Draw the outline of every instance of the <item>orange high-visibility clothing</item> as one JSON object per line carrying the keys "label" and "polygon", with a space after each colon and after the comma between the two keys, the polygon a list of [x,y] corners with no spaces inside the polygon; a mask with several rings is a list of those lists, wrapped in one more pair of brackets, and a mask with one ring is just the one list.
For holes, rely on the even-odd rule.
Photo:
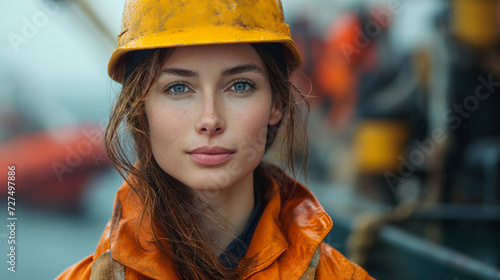
{"label": "orange high-visibility clothing", "polygon": [[[253,259],[251,268],[240,279],[264,280],[275,279],[295,280],[306,279],[330,280],[335,279],[373,279],[362,268],[348,260],[335,249],[323,242],[323,240],[332,227],[332,220],[315,197],[306,187],[288,177],[279,192],[278,185],[273,179],[272,190],[273,196],[268,200],[253,236],[249,247],[243,259]],[[57,280],[70,279],[178,279],[173,266],[158,250],[149,250],[145,251],[138,247],[136,240],[136,228],[141,207],[138,197],[128,184],[124,183],[117,193],[113,214],[104,231],[95,253],[70,267],[58,276]],[[139,236],[146,239],[151,237],[146,228]]]}

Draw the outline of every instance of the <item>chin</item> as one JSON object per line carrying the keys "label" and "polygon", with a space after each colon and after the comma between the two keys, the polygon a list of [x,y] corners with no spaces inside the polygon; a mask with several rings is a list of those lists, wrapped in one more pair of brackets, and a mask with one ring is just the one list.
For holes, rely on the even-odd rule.
{"label": "chin", "polygon": [[213,195],[220,191],[228,189],[235,185],[244,180],[245,177],[252,174],[251,170],[247,173],[229,175],[227,172],[220,170],[206,170],[196,175],[189,178],[183,183],[192,189],[197,191],[209,193]]}
{"label": "chin", "polygon": [[214,177],[206,176],[201,176],[200,180],[189,180],[184,183],[188,187],[198,191],[206,191],[210,192],[227,189],[234,185],[235,181],[231,178],[225,178],[222,176],[212,176]]}

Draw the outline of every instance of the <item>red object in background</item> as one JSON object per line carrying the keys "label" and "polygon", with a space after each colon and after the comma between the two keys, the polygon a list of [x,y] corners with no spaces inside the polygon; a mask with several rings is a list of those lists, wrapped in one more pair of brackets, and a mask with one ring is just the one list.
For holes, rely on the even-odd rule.
{"label": "red object in background", "polygon": [[[97,125],[90,124],[71,127],[63,127],[58,129],[33,133],[19,136],[9,139],[0,145],[0,168],[5,169],[0,174],[0,180],[6,187],[8,179],[8,166],[15,165],[15,198],[23,201],[27,204],[67,210],[77,210],[80,204],[82,195],[88,185],[88,181],[95,172],[109,165],[106,155],[103,140],[103,134]],[[8,188],[0,188],[0,196],[6,196]]]}

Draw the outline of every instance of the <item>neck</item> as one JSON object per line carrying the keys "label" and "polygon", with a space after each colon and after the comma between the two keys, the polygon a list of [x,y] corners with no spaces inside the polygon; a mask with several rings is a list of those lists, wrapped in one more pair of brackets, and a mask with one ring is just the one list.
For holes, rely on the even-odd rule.
{"label": "neck", "polygon": [[[217,256],[230,244],[232,240],[242,233],[248,223],[254,208],[254,204],[253,173],[250,173],[235,184],[226,188],[208,193],[201,191],[196,193],[209,207],[217,213],[222,220],[223,224],[219,226],[219,221],[209,216],[209,220],[203,226],[215,244],[218,248],[213,250]],[[214,222],[216,225],[214,228]]]}

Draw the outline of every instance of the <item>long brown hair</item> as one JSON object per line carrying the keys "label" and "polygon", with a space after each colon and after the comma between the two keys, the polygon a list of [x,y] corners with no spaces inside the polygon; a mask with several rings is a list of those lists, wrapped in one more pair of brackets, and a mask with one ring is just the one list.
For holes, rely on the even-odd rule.
{"label": "long brown hair", "polygon": [[[213,252],[214,244],[208,240],[207,233],[202,230],[201,226],[204,216],[201,209],[197,208],[196,199],[191,189],[168,174],[158,165],[153,155],[145,109],[145,103],[161,71],[163,65],[171,53],[173,49],[159,49],[140,63],[125,80],[120,94],[112,111],[105,136],[105,141],[108,157],[126,181],[142,200],[143,206],[139,225],[146,222],[152,234],[154,242],[160,251],[171,259],[180,279],[238,279],[237,271],[242,272],[246,267],[231,271],[223,267],[219,259]],[[301,144],[306,145],[305,133],[297,133],[297,127],[305,122],[299,120],[298,103],[304,103],[308,113],[307,99],[293,85],[289,79],[290,73],[287,63],[283,63],[268,51],[269,47],[279,50],[279,55],[284,55],[281,44],[268,44],[264,47],[260,44],[252,44],[265,64],[273,95],[273,102],[280,102],[283,109],[283,118],[277,125],[268,127],[266,143],[266,151],[274,142],[281,126],[283,139],[281,150],[285,157],[286,166],[294,174],[293,156],[298,137],[303,137]],[[260,177],[267,178],[274,177],[275,169],[265,168],[262,163],[255,171]]]}

